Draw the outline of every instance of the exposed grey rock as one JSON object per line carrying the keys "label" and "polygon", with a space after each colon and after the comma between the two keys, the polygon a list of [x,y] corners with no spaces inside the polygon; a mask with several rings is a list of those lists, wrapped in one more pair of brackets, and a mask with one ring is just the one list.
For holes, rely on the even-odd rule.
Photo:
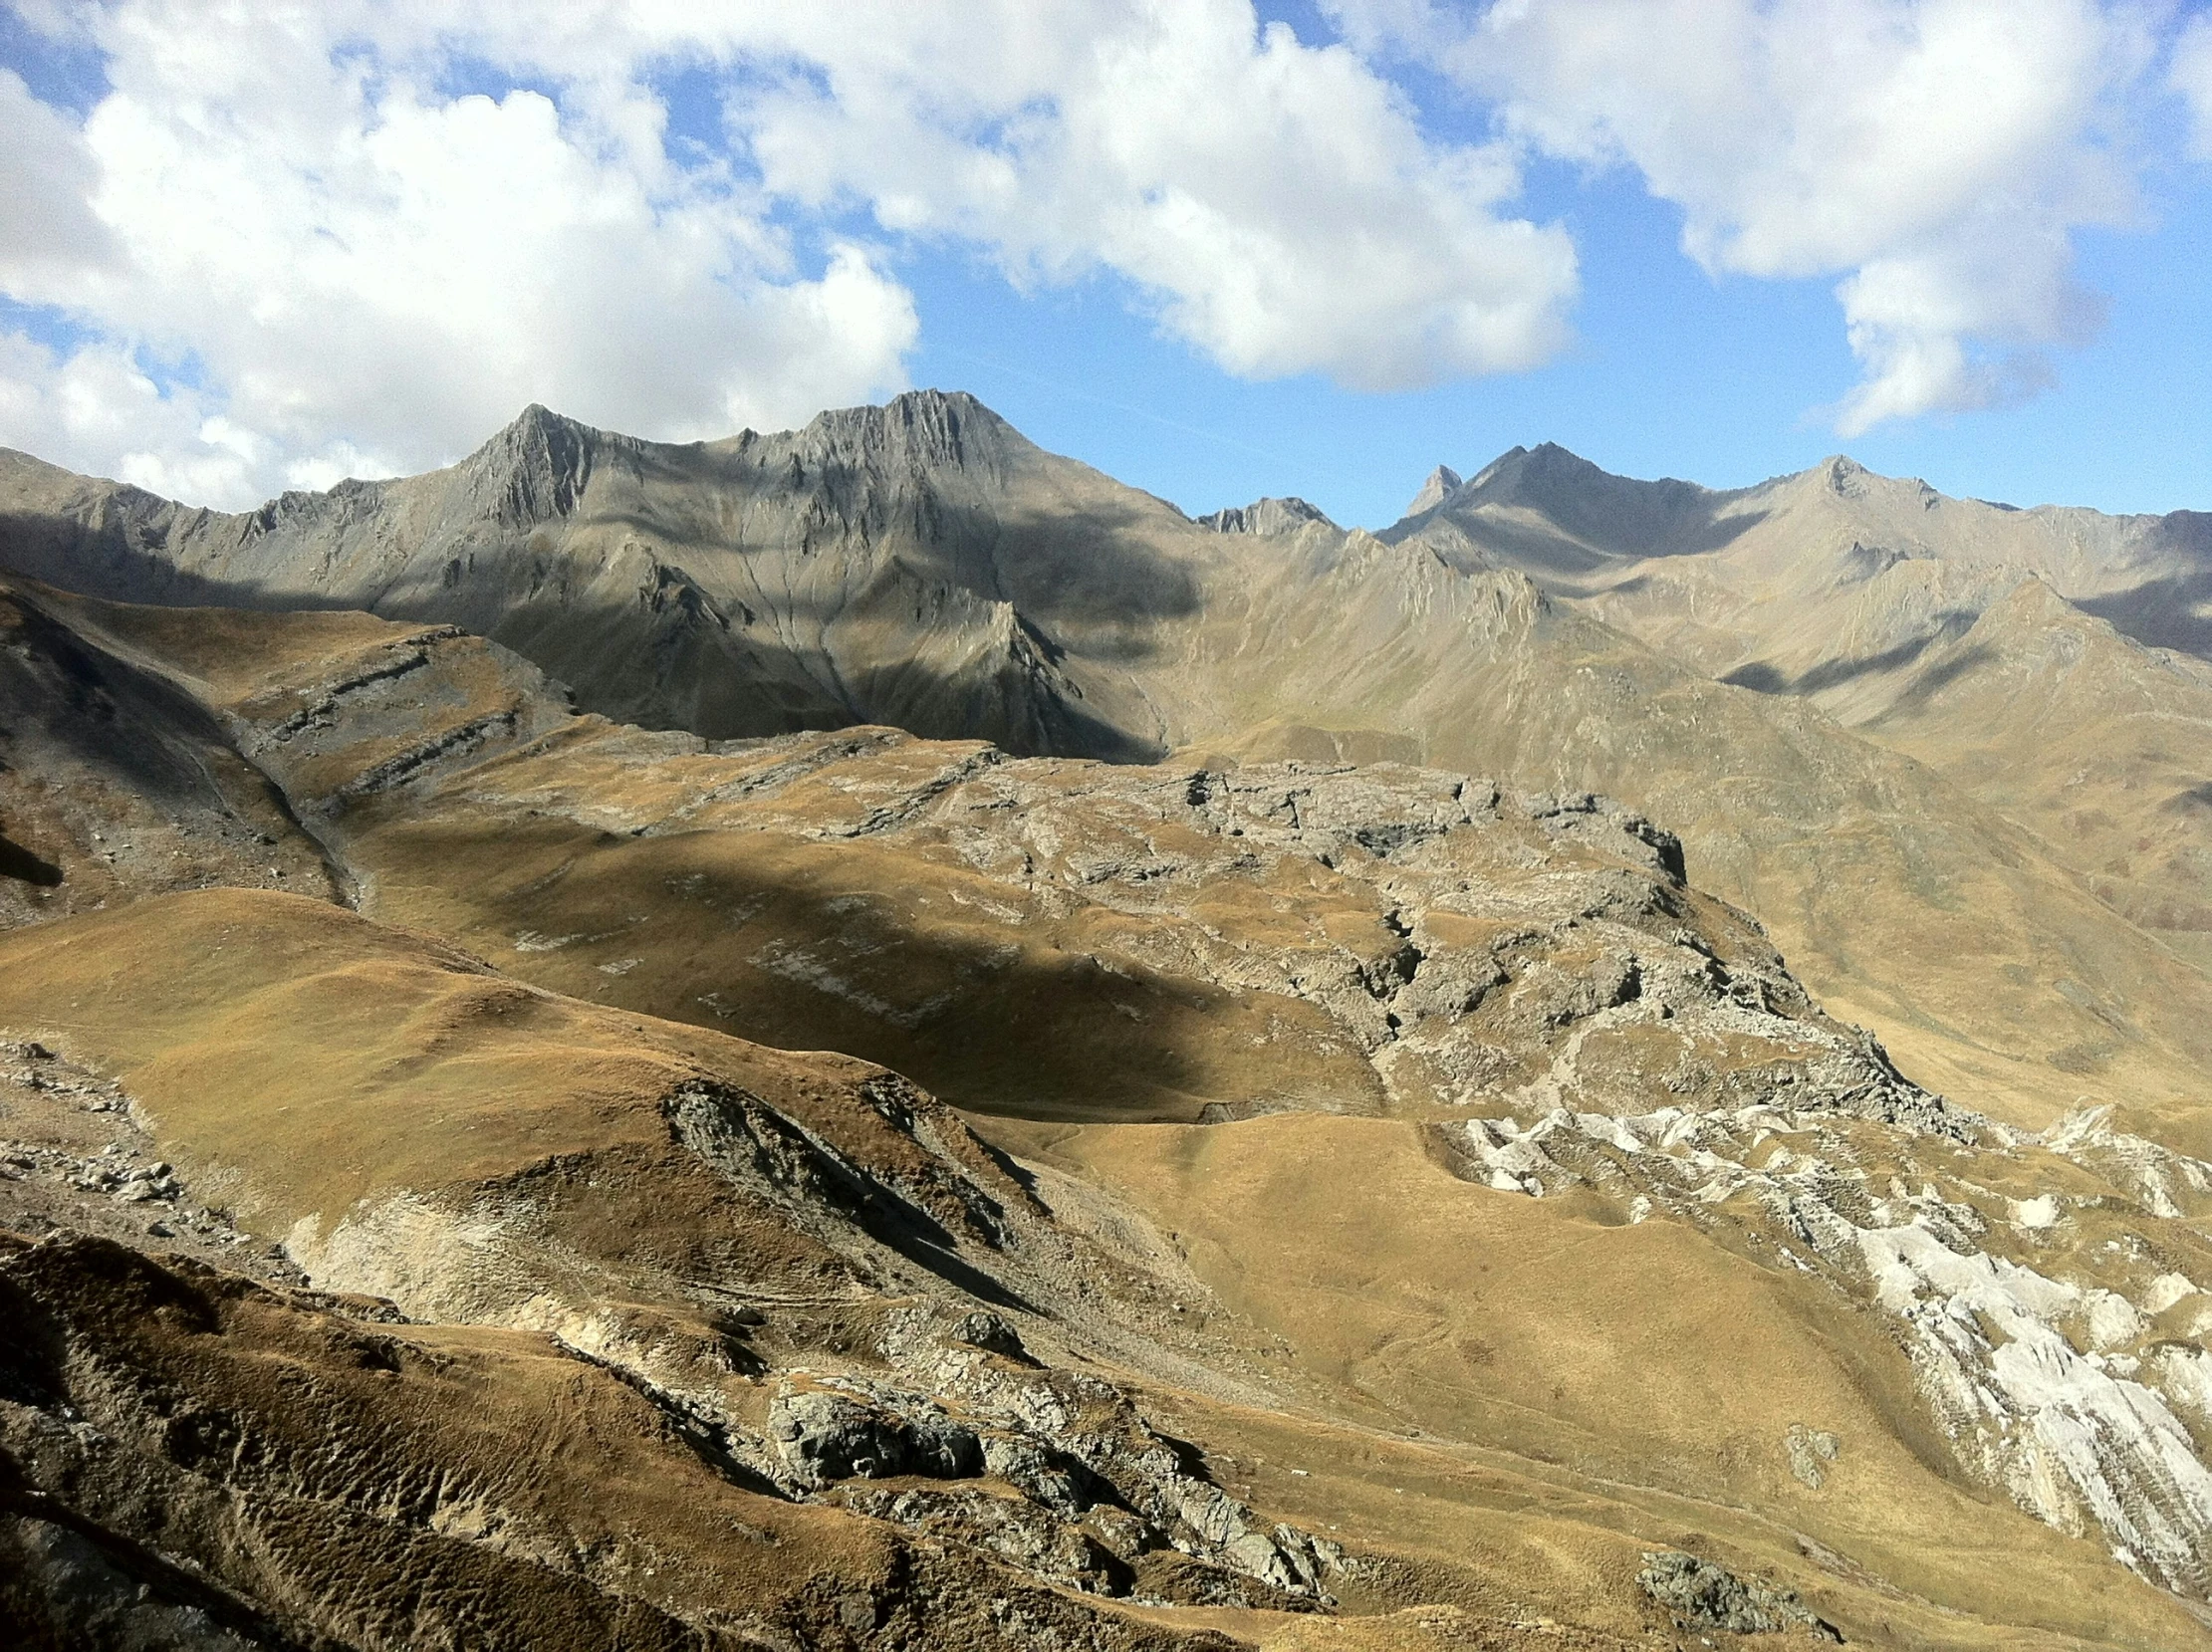
{"label": "exposed grey rock", "polygon": [[[963,1488],[958,1490],[855,1491],[838,1500],[847,1508],[935,1535],[971,1542],[1046,1579],[1089,1592],[1117,1596],[1129,1594],[1135,1574],[1130,1562],[1145,1550],[1141,1539],[1131,1543],[1116,1528],[1101,1523],[1082,1525],[1028,1500]],[[1116,1549],[1115,1537],[1128,1547],[1126,1555]]]}
{"label": "exposed grey rock", "polygon": [[[1090,633],[1125,630],[1132,584],[1144,589],[1135,605],[1188,610],[1190,574],[1155,557],[1138,533],[1037,521],[1028,473],[1057,465],[969,395],[922,390],[876,406],[828,411],[799,431],[672,446],[602,431],[534,405],[458,465],[417,477],[288,493],[247,514],[192,510],[128,488],[54,486],[58,472],[0,453],[0,473],[20,462],[25,486],[52,504],[0,553],[7,569],[97,596],[251,607],[354,606],[393,618],[442,620],[509,644],[574,687],[583,705],[622,720],[722,737],[884,721],[944,735],[980,734],[1009,749],[1124,758],[1159,754],[1156,723],[1119,681],[1116,641],[1087,648]],[[1172,507],[1146,500],[1158,531],[1198,536]]]}
{"label": "exposed grey rock", "polygon": [[1321,509],[1298,497],[1269,497],[1245,507],[1226,509],[1195,519],[1199,525],[1224,534],[1272,535],[1293,533],[1310,524],[1335,526]]}
{"label": "exposed grey rock", "polygon": [[1430,474],[1403,513],[1408,518],[1417,516],[1438,506],[1455,490],[1462,486],[1462,477],[1448,466],[1439,465]]}
{"label": "exposed grey rock", "polygon": [[768,1432],[796,1480],[815,1487],[852,1477],[877,1479],[909,1474],[944,1479],[971,1477],[983,1471],[984,1455],[977,1434],[925,1401],[910,1398],[903,1413],[890,1411],[858,1397],[822,1388],[794,1389],[787,1384],[771,1404]]}
{"label": "exposed grey rock", "polygon": [[1699,1630],[1714,1629],[1741,1634],[1779,1632],[1798,1627],[1811,1628],[1840,1644],[1843,1635],[1809,1610],[1794,1591],[1779,1589],[1755,1580],[1746,1581],[1713,1562],[1681,1551],[1647,1551],[1636,1580],[1649,1596],[1675,1615],[1681,1626]]}
{"label": "exposed grey rock", "polygon": [[241,1652],[286,1642],[254,1621],[254,1615],[185,1570],[168,1565],[135,1544],[99,1540],[109,1534],[80,1529],[86,1523],[21,1516],[0,1517],[0,1631],[24,1634],[30,1646],[113,1648],[113,1652]]}
{"label": "exposed grey rock", "polygon": [[1793,1477],[1810,1489],[1819,1490],[1826,1481],[1826,1465],[1834,1463],[1840,1455],[1841,1445],[1837,1436],[1831,1431],[1812,1429],[1801,1423],[1792,1424],[1785,1438],[1785,1452]]}
{"label": "exposed grey rock", "polygon": [[[2212,1479],[2183,1420],[2200,1394],[2195,1360],[2163,1358],[2149,1320],[2190,1283],[2136,1274],[2135,1298],[2038,1259],[2036,1236],[2065,1219],[2060,1194],[2014,1202],[1962,1174],[1929,1168],[1967,1147],[2018,1161],[2031,1139],[1852,1062],[1845,1053],[1772,1083],[1769,1099],[1725,1110],[1675,1106],[1625,1118],[1555,1108],[1524,1128],[1515,1119],[1473,1119],[1439,1131],[1469,1179],[1539,1198],[1577,1188],[1616,1201],[1632,1224],[1662,1214],[1735,1239],[1890,1317],[1932,1417],[1968,1474],[2062,1532],[2101,1534],[2117,1559],[2169,1588],[2201,1599],[2212,1576]],[[2092,1117],[2064,1121],[2036,1144],[2119,1179],[2145,1161]],[[1798,1424],[1782,1443],[1795,1478],[1818,1490],[1843,1448],[1833,1435]],[[2212,1183],[2212,1167],[2167,1152],[2159,1185],[2189,1194]]]}
{"label": "exposed grey rock", "polygon": [[999,1315],[986,1309],[979,1309],[960,1316],[949,1331],[955,1340],[1013,1359],[1027,1360],[1028,1356],[1018,1332]]}

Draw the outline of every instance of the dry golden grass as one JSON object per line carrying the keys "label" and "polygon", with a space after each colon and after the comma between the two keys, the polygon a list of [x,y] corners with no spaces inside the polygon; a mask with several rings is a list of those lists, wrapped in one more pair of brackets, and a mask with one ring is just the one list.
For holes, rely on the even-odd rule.
{"label": "dry golden grass", "polygon": [[[1500,1195],[1452,1175],[1414,1119],[1298,1114],[1199,1128],[1181,1124],[1208,1100],[1261,1099],[1379,1111],[1373,1075],[1312,1008],[1140,963],[1172,925],[1038,894],[1007,919],[1008,886],[939,837],[839,836],[973,754],[974,746],[885,741],[750,804],[747,784],[789,748],[717,753],[584,719],[441,780],[442,793],[367,797],[336,817],[385,926],[310,900],[219,889],[0,935],[0,1026],[51,1039],[124,1080],[176,1161],[270,1239],[415,1194],[451,1199],[550,1166],[566,1292],[682,1316],[665,1287],[709,1252],[791,1279],[830,1265],[825,1248],[736,1206],[674,1153],[659,1102],[684,1076],[706,1072],[825,1122],[865,1067],[849,1057],[783,1054],[713,1029],[875,1056],[997,1113],[988,1130],[1176,1236],[1235,1377],[1154,1391],[1261,1508],[1383,1556],[1368,1607],[1432,1599],[1453,1610],[1333,1625],[1251,1621],[1254,1637],[1288,1649],[1479,1644],[1539,1615],[1633,1638],[1655,1623],[1630,1581],[1641,1547],[1684,1545],[1791,1583],[1858,1641],[1895,1645],[2178,1647],[2205,1639],[2187,1608],[1960,1478],[1886,1324],[1829,1292],[1665,1219],[1628,1227],[1598,1202]],[[1768,845],[1734,869],[1753,889],[1779,889],[1824,857],[1832,880],[1790,920],[1813,938],[1812,966],[1863,994],[1924,980],[1924,1003],[1886,1007],[1909,1068],[1952,1078],[1959,1098],[2041,1123],[2060,1106],[2038,1014],[2070,934],[2134,1007],[2174,980],[2166,960],[2130,961],[2093,901],[2033,857],[1971,865],[1952,836],[1898,874],[1882,822],[1893,796],[1829,836]],[[224,708],[279,721],[415,634],[341,615],[227,620],[206,633],[143,609],[101,621],[135,647],[167,649]],[[1273,950],[1367,954],[1391,944],[1372,889],[1313,864],[1200,888],[1181,920]],[[530,696],[496,653],[463,642],[432,686],[296,759],[302,789],[324,796],[409,742]],[[2186,1142],[2196,1125],[2180,1001],[2144,1017],[2098,1082],[2143,1069],[2142,1107]],[[1790,1477],[1782,1443],[1794,1423],[1836,1432],[1843,1452],[1818,1492]],[[836,928],[839,992],[756,961],[824,947]],[[1686,895],[1688,918],[1724,956],[1752,941],[1723,908]],[[2036,960],[2027,980],[1984,992],[1977,974],[2000,943]],[[1737,703],[1670,683],[1684,721]],[[2057,916],[2017,937],[2005,925],[2042,890]],[[1696,826],[1717,834],[1736,792],[1700,798]],[[948,996],[958,1012],[928,1032],[904,1013]],[[1632,677],[1555,710],[1553,720],[1587,716]],[[1604,869],[1564,849],[1532,878]],[[1865,963],[1864,934],[1895,935],[1895,955]],[[1452,944],[1485,945],[1493,930],[1469,919]],[[1281,1408],[1229,1404],[1272,1385]],[[1815,777],[1847,794],[1861,773]]]}
{"label": "dry golden grass", "polygon": [[[1631,1600],[1601,1586],[1636,1546],[1692,1546],[1703,1533],[1729,1555],[1789,1580],[1857,1639],[1904,1645],[2199,1644],[2206,1632],[2180,1603],[2113,1570],[2099,1544],[2065,1537],[1959,1478],[1913,1391],[1911,1369],[1878,1320],[1810,1283],[1732,1255],[1673,1222],[1607,1227],[1566,1202],[1499,1193],[1454,1179],[1425,1149],[1418,1125],[1292,1114],[1204,1128],[991,1124],[994,1133],[1123,1193],[1166,1229],[1225,1305],[1279,1336],[1316,1402],[1379,1431],[1355,1436],[1282,1417],[1209,1412],[1200,1431],[1228,1457],[1265,1460],[1265,1493],[1292,1517],[1381,1534],[1397,1554],[1477,1565],[1483,1584],[1463,1602],[1495,1614],[1511,1603],[1632,1633]],[[1818,1492],[1790,1477],[1783,1443],[1793,1423],[1837,1433],[1843,1452]],[[1856,1579],[1826,1573],[1807,1556],[1801,1534],[1864,1568]]]}

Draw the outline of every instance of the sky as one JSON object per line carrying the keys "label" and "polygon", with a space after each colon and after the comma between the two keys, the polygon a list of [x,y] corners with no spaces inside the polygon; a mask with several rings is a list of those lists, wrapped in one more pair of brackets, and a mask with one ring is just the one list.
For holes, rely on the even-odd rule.
{"label": "sky", "polygon": [[1348,525],[1386,525],[1439,462],[1469,474],[1510,446],[1556,440],[1616,472],[1741,486],[1842,452],[1958,495],[2123,511],[2212,510],[2212,0],[843,0],[275,4],[0,2],[0,443],[195,503],[238,509],[284,489],[425,469],[463,456],[533,399],[601,426],[676,442],[801,424],[815,412],[928,385],[971,390],[1036,440],[1195,512],[1297,493]]}

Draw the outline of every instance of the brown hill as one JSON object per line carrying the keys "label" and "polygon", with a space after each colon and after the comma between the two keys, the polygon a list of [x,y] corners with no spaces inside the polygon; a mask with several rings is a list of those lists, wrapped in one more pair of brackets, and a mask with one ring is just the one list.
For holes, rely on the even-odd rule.
{"label": "brown hill", "polygon": [[[1847,578],[1859,629],[1802,661],[1768,647],[1787,613],[1728,582],[1802,576],[1778,524],[1902,518],[1896,490],[1836,472],[1711,546],[1696,525],[1746,514],[1697,490],[1596,479],[1553,456],[1453,486],[1404,534],[1350,534],[1287,500],[1199,523],[1031,445],[965,398],[917,396],[773,436],[675,450],[531,414],[461,467],[219,518],[10,459],[7,563],[164,607],[10,586],[0,1020],[17,1040],[0,1222],[82,1228],[172,1257],[129,1289],[182,1293],[248,1368],[367,1314],[427,1345],[554,1352],[480,1366],[521,1431],[558,1360],[618,1378],[723,1486],[823,1522],[789,1537],[794,1593],[732,1549],[684,1562],[745,1572],[730,1592],[659,1593],[564,1490],[532,1504],[511,1480],[431,1523],[465,1570],[524,1529],[544,1596],[680,1635],[929,1643],[912,1602],[1054,1588],[1068,1636],[1222,1630],[1266,1645],[1550,1644],[1758,1628],[1898,1644],[2181,1644],[2201,1635],[2212,1552],[2206,1211],[2205,977],[2141,926],[2187,935],[2202,672],[2021,579],[1994,538]],[[373,1638],[325,1597],[328,1546],[265,1571],[219,1569],[295,1518],[284,1479],[213,1480],[186,1438],[130,1419],[211,1409],[282,1464],[298,1419],[228,1367],[124,1335],[70,1241],[26,1252],[46,1352],[9,1380],[15,1553],[48,1555],[74,1532],[123,1581],[245,1636]],[[1755,687],[1619,570],[1650,544],[1779,665]],[[1983,605],[1904,654],[1818,677],[1962,590]],[[245,1511],[167,1546],[128,1486]],[[411,1554],[415,1518],[368,1480],[335,1495]],[[475,1461],[428,1390],[408,1465]],[[115,1451],[57,1459],[37,1444],[95,1404]],[[2148,569],[2172,548],[2148,528],[2109,541]],[[701,1556],[679,1520],[645,1546]],[[193,1596],[165,1552],[214,1568]],[[651,1445],[622,1472],[668,1488]],[[190,1271],[258,1273],[278,1298]]]}
{"label": "brown hill", "polygon": [[2212,516],[2119,517],[2050,506],[2027,510],[1945,497],[1922,483],[1879,477],[1840,457],[1807,472],[1732,492],[1612,476],[1555,446],[1507,454],[1472,480],[1431,498],[1383,537],[1430,545],[1462,567],[1520,569],[1547,591],[1716,678],[1813,702],[1860,734],[1923,761],[2043,839],[2046,849],[2140,926],[2192,959],[2204,956],[2203,866],[2212,846],[2183,796],[2212,772],[2212,746],[2201,735],[2203,664],[2212,642],[2195,611],[2212,583]]}
{"label": "brown hill", "polygon": [[2085,509],[2047,506],[2028,509],[1942,495],[1919,480],[1884,478],[1842,456],[1751,488],[1717,491],[1673,479],[1643,481],[1611,475],[1557,445],[1506,453],[1465,483],[1422,499],[1384,538],[1421,540],[1463,563],[1520,568],[1553,593],[1583,600],[1601,616],[1713,674],[1825,697],[1834,707],[1845,685],[1894,672],[2031,575],[2143,643],[2206,654],[2212,638],[2193,607],[2212,587],[2212,513],[2115,517]]}
{"label": "brown hill", "polygon": [[[1099,767],[862,730],[724,746],[573,716],[524,668],[471,637],[334,616],[130,610],[42,595],[46,608],[193,695],[330,847],[363,905],[412,933],[285,894],[215,888],[20,928],[0,941],[0,1021],[17,1035],[11,1222],[57,1221],[396,1302],[400,1343],[545,1350],[617,1372],[737,1492],[840,1521],[788,1536],[770,1589],[740,1548],[612,1566],[568,1493],[495,1483],[442,1524],[477,1549],[533,1530],[543,1584],[608,1611],[833,1636],[837,1579],[879,1575],[849,1543],[940,1545],[944,1581],[868,1583],[871,1624],[1017,1568],[1122,1614],[1132,1596],[1266,1645],[1599,1644],[1698,1619],[1664,1580],[1718,1567],[1805,1637],[1818,1617],[1873,1643],[2176,1645],[2199,1632],[2177,1595],[2128,1578],[2107,1547],[2182,1596],[2203,1590],[2201,1238],[2212,1171],[2089,1117],[2038,1143],[1924,1095],[1811,1004],[1748,922],[1683,882],[1667,835],[1594,800],[1530,804],[1463,777],[1386,765]],[[111,1386],[41,1374],[21,1427],[150,1379],[277,1446],[297,1424],[216,1362],[170,1376],[163,1346],[119,1341],[81,1284],[38,1287]],[[196,1497],[208,1471],[101,1400],[104,1433],[159,1460],[107,1456],[65,1482],[106,1554],[153,1539],[113,1488],[154,1471]],[[333,1568],[305,1547],[289,1573],[218,1572],[240,1610],[353,1634],[307,1584]],[[544,1365],[481,1367],[503,1428],[530,1430]],[[746,1039],[896,1052],[971,1117],[849,1056],[787,1054]],[[471,1463],[431,1398],[401,1461]],[[273,1481],[221,1491],[256,1533],[287,1517]],[[694,1539],[642,1513],[628,1541],[675,1557]],[[1278,1609],[1336,1598],[1333,1628]],[[746,1573],[695,1589],[696,1564]]]}

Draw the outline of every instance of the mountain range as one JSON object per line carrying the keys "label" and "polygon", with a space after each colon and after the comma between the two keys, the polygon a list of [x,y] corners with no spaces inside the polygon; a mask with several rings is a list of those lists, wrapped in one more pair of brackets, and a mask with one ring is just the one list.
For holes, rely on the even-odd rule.
{"label": "mountain range", "polygon": [[[34,1335],[0,1379],[23,1635],[201,1635],[204,1644],[945,1645],[1599,1646],[1742,1635],[1896,1644],[2170,1646],[2212,1640],[2212,515],[2135,518],[1958,500],[1837,460],[1745,490],[1620,479],[1551,445],[1429,477],[1398,524],[1370,534],[1286,498],[1198,517],[1035,446],[970,396],[921,391],[781,433],[670,447],[531,409],[456,466],[218,514],[0,452],[0,1025],[13,1041],[0,1286]],[[546,1440],[561,1474],[517,1475],[517,1439]],[[588,1489],[612,1473],[637,1498],[618,1515]]]}

